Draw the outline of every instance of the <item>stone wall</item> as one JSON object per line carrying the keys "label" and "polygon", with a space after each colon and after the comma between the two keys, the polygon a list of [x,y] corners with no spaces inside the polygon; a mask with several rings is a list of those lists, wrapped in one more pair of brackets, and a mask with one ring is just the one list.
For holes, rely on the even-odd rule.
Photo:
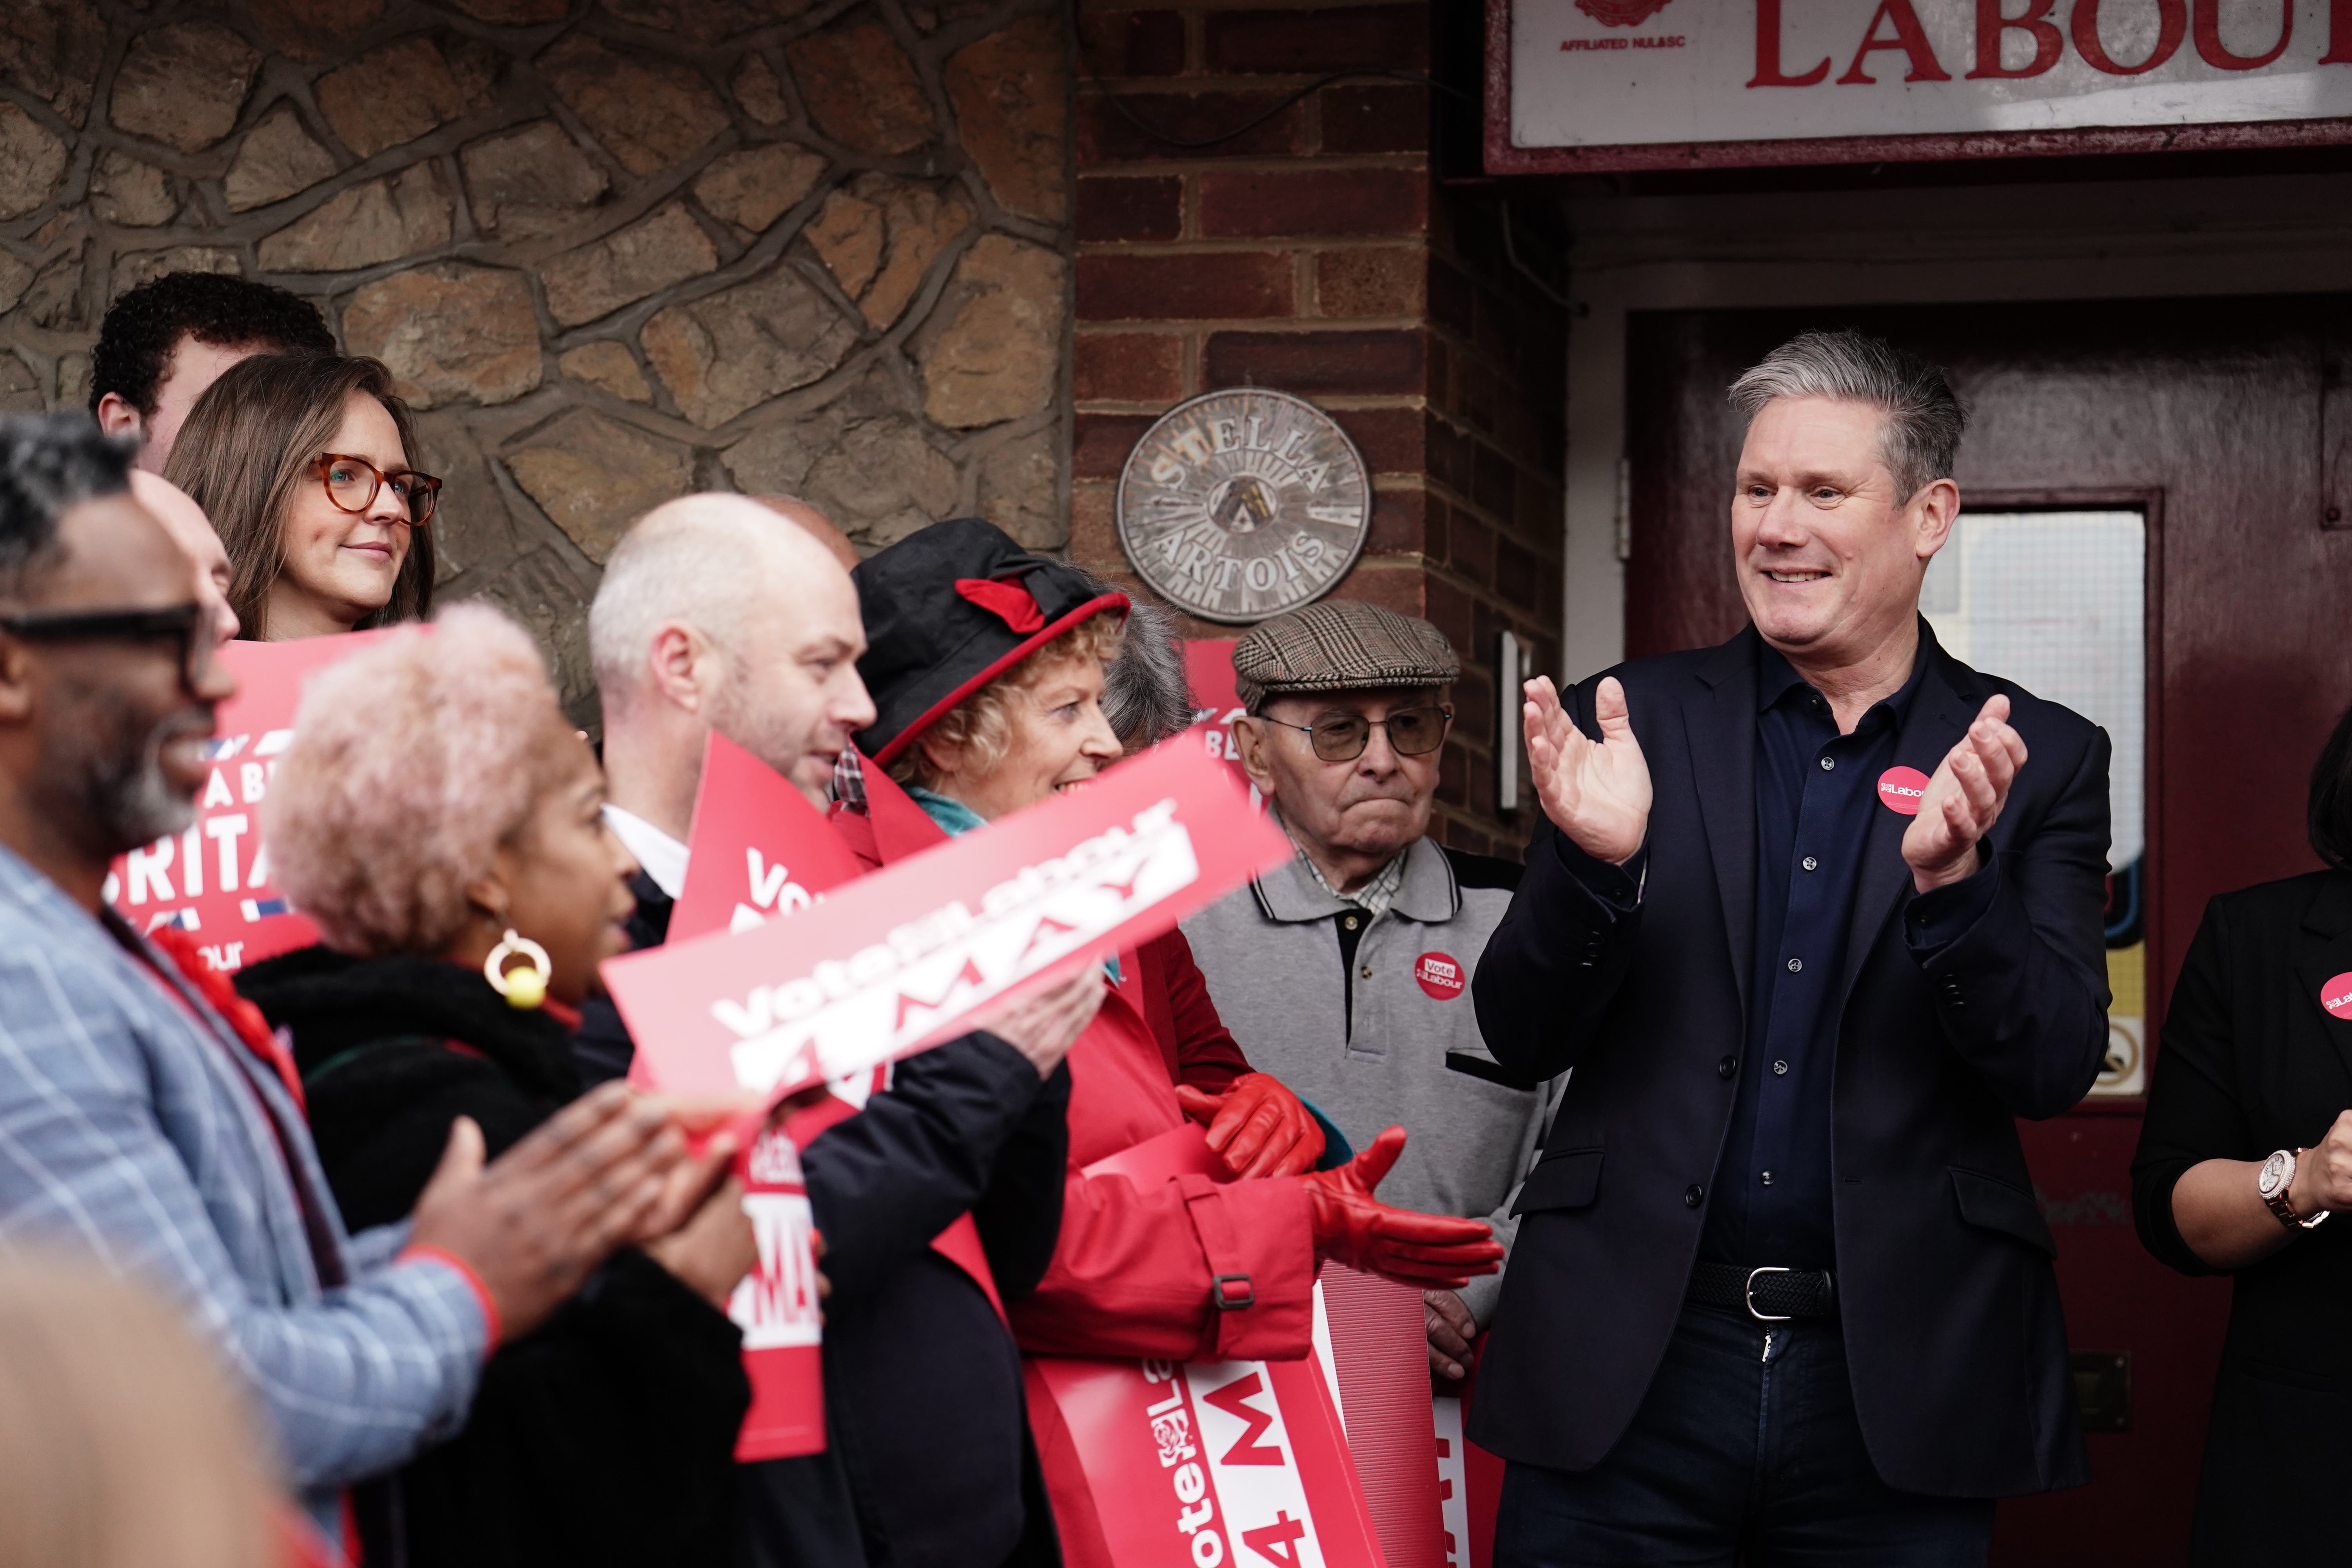
{"label": "stone wall", "polygon": [[[1444,839],[1464,848],[1515,854],[1534,822],[1528,805],[1507,820],[1496,808],[1494,662],[1499,632],[1509,627],[1531,645],[1538,670],[1558,668],[1567,321],[1549,285],[1513,261],[1501,204],[1443,184],[1432,168],[1430,89],[1407,76],[1429,70],[1433,12],[1427,0],[1270,4],[1232,0],[1144,10],[1115,0],[1085,0],[1078,47],[1073,557],[1136,586],[1113,533],[1115,481],[1133,441],[1167,406],[1204,391],[1250,383],[1303,395],[1335,415],[1375,472],[1375,509],[1364,555],[1334,593],[1428,616],[1453,638],[1465,663],[1439,799]],[[1233,637],[1236,628],[1195,623],[1192,636]]]}
{"label": "stone wall", "polygon": [[600,566],[622,528],[649,505],[698,487],[803,494],[871,548],[940,517],[978,511],[1037,547],[1066,542],[1068,28],[1055,0],[268,0],[177,5],[133,0],[0,0],[0,409],[83,405],[97,321],[125,287],[174,268],[241,272],[314,299],[350,351],[384,358],[421,413],[422,465],[448,480],[436,530],[446,595],[490,596],[526,619],[551,649],[575,715],[593,715],[583,624]]}

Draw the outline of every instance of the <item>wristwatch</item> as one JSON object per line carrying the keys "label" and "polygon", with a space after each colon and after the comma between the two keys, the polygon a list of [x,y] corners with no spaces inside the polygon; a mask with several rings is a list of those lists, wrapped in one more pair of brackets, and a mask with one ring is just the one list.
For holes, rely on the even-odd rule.
{"label": "wristwatch", "polygon": [[2310,1230],[2329,1217],[2330,1210],[2321,1209],[2307,1219],[2299,1219],[2294,1212],[2288,1194],[2296,1172],[2301,1150],[2282,1149],[2273,1152],[2263,1164],[2257,1177],[2258,1191],[2266,1205],[2283,1225],[2292,1229]]}

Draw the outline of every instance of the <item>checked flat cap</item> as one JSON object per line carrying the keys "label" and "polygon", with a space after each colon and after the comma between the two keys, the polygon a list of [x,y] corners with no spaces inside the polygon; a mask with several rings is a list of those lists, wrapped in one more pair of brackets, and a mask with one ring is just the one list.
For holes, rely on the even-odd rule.
{"label": "checked flat cap", "polygon": [[1432,623],[1355,600],[1323,600],[1258,624],[1236,643],[1233,655],[1236,691],[1247,711],[1257,714],[1268,700],[1296,693],[1443,686],[1460,674],[1460,661],[1454,648]]}

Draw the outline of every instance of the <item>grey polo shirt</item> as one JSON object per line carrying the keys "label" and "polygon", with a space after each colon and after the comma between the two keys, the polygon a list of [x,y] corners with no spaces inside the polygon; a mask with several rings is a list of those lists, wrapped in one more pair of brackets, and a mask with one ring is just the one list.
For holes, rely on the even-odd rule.
{"label": "grey polo shirt", "polygon": [[[1445,849],[1424,838],[1404,851],[1402,875],[1385,910],[1375,915],[1333,894],[1301,857],[1269,873],[1182,923],[1220,1016],[1256,1068],[1271,1073],[1328,1113],[1360,1150],[1390,1124],[1404,1124],[1410,1136],[1399,1163],[1378,1190],[1382,1200],[1424,1212],[1487,1218],[1507,1248],[1517,1226],[1507,1209],[1559,1100],[1561,1079],[1536,1090],[1512,1089],[1474,1074],[1495,1065],[1479,1031],[1469,983],[1490,934],[1506,913],[1521,868],[1514,863]],[[1492,1315],[1501,1282],[1498,1275],[1475,1279],[1461,1294],[1483,1328]],[[1343,939],[1352,939],[1353,961],[1343,964]]]}

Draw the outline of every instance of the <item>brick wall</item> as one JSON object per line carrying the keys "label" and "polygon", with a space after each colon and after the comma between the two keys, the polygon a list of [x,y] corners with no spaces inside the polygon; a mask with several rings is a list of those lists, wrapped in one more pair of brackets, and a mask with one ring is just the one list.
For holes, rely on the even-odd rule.
{"label": "brick wall", "polygon": [[84,403],[95,329],[110,300],[140,279],[182,268],[241,272],[313,299],[351,351],[384,357],[422,413],[419,463],[448,479],[436,528],[446,595],[487,595],[516,611],[548,645],[575,716],[592,716],[583,611],[617,533],[644,509],[694,488],[800,492],[872,547],[940,517],[980,511],[1035,546],[1066,541],[1068,28],[1055,0],[9,0],[0,23],[0,411]]}
{"label": "brick wall", "polygon": [[[1335,415],[1375,471],[1375,509],[1364,556],[1335,592],[1429,617],[1454,641],[1465,662],[1440,798],[1443,838],[1464,848],[1516,853],[1533,820],[1525,807],[1508,822],[1495,811],[1493,663],[1498,632],[1508,627],[1532,645],[1538,670],[1557,668],[1567,319],[1509,257],[1497,203],[1444,184],[1432,171],[1430,89],[1370,75],[1326,84],[1240,134],[1201,148],[1174,143],[1223,136],[1330,72],[1429,69],[1433,15],[1423,0],[1326,5],[1210,5],[1157,9],[1087,0],[1081,12],[1076,122],[1076,314],[1071,548],[1075,558],[1139,590],[1114,537],[1113,490],[1128,449],[1154,416],[1185,396],[1248,382],[1304,395]],[[1232,637],[1236,628],[1194,623],[1192,636]]]}

